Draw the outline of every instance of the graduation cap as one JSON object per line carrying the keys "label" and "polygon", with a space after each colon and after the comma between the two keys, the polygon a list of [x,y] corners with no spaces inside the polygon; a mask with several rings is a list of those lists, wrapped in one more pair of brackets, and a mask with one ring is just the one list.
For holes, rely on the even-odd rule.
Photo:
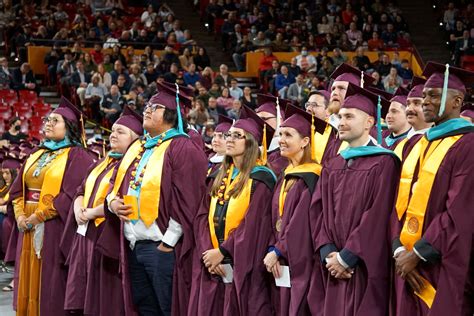
{"label": "graduation cap", "polygon": [[377,140],[379,144],[382,142],[381,128],[382,128],[381,118],[386,116],[388,109],[391,103],[380,95],[375,94],[368,90],[360,87],[356,85],[349,83],[348,89],[346,95],[346,97],[341,107],[342,108],[355,108],[360,110],[375,118],[376,118],[377,134]]}
{"label": "graduation cap", "polygon": [[21,152],[22,153],[26,156],[28,156],[31,152],[35,146],[34,144],[27,142],[22,142],[19,147]]}
{"label": "graduation cap", "polygon": [[464,103],[461,109],[461,111],[460,115],[464,117],[468,117],[472,120],[474,120],[474,104],[470,103]]}
{"label": "graduation cap", "polygon": [[257,102],[259,106],[255,111],[256,113],[265,112],[269,113],[275,116],[277,122],[276,126],[276,130],[278,130],[282,121],[285,119],[284,115],[284,111],[287,105],[292,103],[290,102],[292,101],[276,97],[270,94],[257,94]]}
{"label": "graduation cap", "polygon": [[123,111],[121,115],[114,124],[119,124],[127,127],[140,136],[143,135],[143,116],[139,114],[128,106],[125,106]]}
{"label": "graduation cap", "polygon": [[[372,85],[375,79],[369,75],[365,73],[360,71],[360,70],[345,63],[343,63],[337,67],[331,75],[330,78],[336,81],[345,81],[351,83],[355,85],[364,87]],[[363,82],[360,80],[363,79]]]}
{"label": "graduation cap", "polygon": [[234,121],[230,118],[226,116],[219,114],[218,117],[218,123],[215,129],[215,132],[226,133],[231,127]]}
{"label": "graduation cap", "polygon": [[373,87],[368,87],[364,88],[366,89],[373,93],[377,95],[379,95],[386,100],[391,100],[394,95],[389,92]]}
{"label": "graduation cap", "polygon": [[411,83],[411,89],[408,94],[407,97],[408,98],[423,98],[423,92],[424,86],[426,82],[426,79],[416,76],[414,76]]}
{"label": "graduation cap", "polygon": [[407,96],[409,91],[406,89],[402,87],[399,87],[395,92],[390,100],[390,102],[397,102],[403,105],[404,106],[406,106],[407,102]]}
{"label": "graduation cap", "polygon": [[[178,85],[180,93],[184,96],[185,96],[189,98],[193,98],[194,96],[194,89],[182,85]],[[176,84],[163,81],[162,84],[169,87],[169,88],[174,89],[176,88]]]}
{"label": "graduation cap", "polygon": [[243,104],[240,119],[236,121],[233,125],[233,127],[240,128],[249,133],[255,138],[259,145],[262,145],[262,156],[261,158],[264,165],[267,161],[267,148],[271,141],[275,132],[275,130],[270,126],[252,110]]}
{"label": "graduation cap", "polygon": [[10,156],[4,156],[3,159],[1,166],[2,169],[18,169],[20,168],[22,164],[22,160],[18,158]]}
{"label": "graduation cap", "polygon": [[474,72],[455,67],[452,67],[448,64],[445,65],[433,62],[428,62],[423,72],[423,75],[428,78],[424,86],[426,88],[442,88],[442,95],[438,115],[442,116],[444,112],[447,95],[447,89],[451,89],[459,91],[464,94],[466,94],[466,85],[472,85],[474,82]]}
{"label": "graduation cap", "polygon": [[52,113],[58,114],[79,127],[81,131],[81,135],[83,146],[86,147],[85,135],[84,124],[83,113],[73,104],[69,100],[62,96],[60,102],[58,106]]}
{"label": "graduation cap", "polygon": [[330,100],[330,98],[331,92],[330,92],[326,90],[322,89],[323,90],[313,90],[309,93],[309,97],[313,95],[319,95],[323,96],[326,101],[329,102]]}

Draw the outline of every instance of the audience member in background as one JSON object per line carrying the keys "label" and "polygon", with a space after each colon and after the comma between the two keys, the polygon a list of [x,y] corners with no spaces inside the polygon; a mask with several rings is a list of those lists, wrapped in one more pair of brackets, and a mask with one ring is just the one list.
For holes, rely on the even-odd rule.
{"label": "audience member in background", "polygon": [[79,97],[81,106],[84,106],[85,96],[85,92],[86,88],[90,82],[91,80],[91,75],[85,71],[84,63],[80,60],[76,62],[76,69],[71,76],[70,84],[72,88],[76,90],[76,92]]}
{"label": "audience member in background", "polygon": [[274,60],[278,60],[276,56],[274,55],[273,54],[271,48],[266,47],[263,51],[264,55],[261,58],[259,62],[259,66],[258,70],[260,82],[262,82],[263,79],[265,74],[268,70],[272,68],[272,63]]}
{"label": "audience member in background", "polygon": [[112,81],[112,84],[117,84],[118,80],[118,76],[123,75],[128,85],[130,84],[130,79],[123,62],[119,60],[116,60],[114,63],[114,69],[110,72]]}
{"label": "audience member in background", "polygon": [[194,64],[190,64],[187,72],[185,72],[183,77],[185,85],[190,86],[188,87],[192,88],[195,86],[196,82],[200,81],[201,77],[197,71],[196,73],[196,65]]}
{"label": "audience member in background", "polygon": [[393,67],[391,63],[390,64],[390,59],[388,55],[384,53],[380,53],[382,54],[381,59],[381,61],[373,68],[383,77],[387,76],[390,73],[390,69]]}
{"label": "audience member in background", "polygon": [[238,82],[235,78],[231,80],[231,85],[229,89],[230,95],[231,95],[233,99],[235,99],[239,100],[243,95],[243,90],[239,87],[238,86]]}
{"label": "audience member in background", "polygon": [[117,82],[117,86],[121,95],[124,96],[128,95],[129,92],[131,87],[129,84],[127,84],[126,78],[124,74],[122,74],[118,76]]}
{"label": "audience member in background", "polygon": [[57,84],[56,83],[57,75],[58,63],[63,57],[61,48],[58,43],[55,42],[53,46],[52,50],[45,55],[44,62],[47,66],[49,79],[51,85]]}
{"label": "audience member in background", "polygon": [[12,82],[12,73],[8,67],[8,61],[6,57],[1,57],[0,60],[0,89],[9,89]]}
{"label": "audience member in background", "polygon": [[98,113],[100,104],[102,103],[105,97],[109,93],[105,85],[101,83],[101,79],[100,74],[96,73],[92,77],[91,81],[85,90],[85,104],[90,107],[93,113]]}
{"label": "audience member in background", "polygon": [[374,78],[374,82],[371,84],[376,88],[382,90],[384,90],[384,86],[382,81],[381,78],[380,74],[376,71],[374,71],[373,73],[372,71],[371,77]]}
{"label": "audience member in background", "polygon": [[221,92],[221,96],[217,98],[217,102],[218,106],[224,108],[225,110],[229,110],[232,106],[232,105],[234,98],[230,95],[230,91],[228,87],[224,87]]}
{"label": "audience member in background", "polygon": [[218,84],[214,83],[213,83],[211,87],[208,91],[208,95],[213,97],[217,99],[217,98],[221,96],[221,90]]}
{"label": "audience member in background", "polygon": [[70,50],[66,50],[64,54],[64,59],[59,61],[57,67],[57,74],[59,75],[60,79],[60,83],[63,85],[68,85],[70,80],[71,76],[75,70],[75,64],[73,58],[72,52]]}
{"label": "audience member in background", "polygon": [[399,76],[404,80],[411,80],[413,77],[413,72],[410,67],[409,61],[406,59],[402,59],[401,64],[401,66],[397,67],[397,71]]}
{"label": "audience member in background", "polygon": [[295,79],[292,74],[289,73],[288,70],[287,66],[282,66],[280,70],[281,72],[280,74],[276,76],[275,83],[275,88],[278,92],[278,95],[282,98],[286,98],[286,92],[288,88],[291,84],[295,82]]}
{"label": "audience member in background", "polygon": [[458,66],[460,63],[460,58],[464,55],[470,55],[474,54],[474,40],[471,36],[469,31],[464,29],[462,38],[456,40],[454,54],[455,62]]}
{"label": "audience member in background", "polygon": [[298,66],[296,57],[292,57],[290,63],[291,64],[286,67],[288,67],[288,71],[295,77],[301,73],[301,68]]}
{"label": "audience member in background", "polygon": [[364,48],[361,46],[359,46],[356,50],[356,56],[354,56],[356,59],[357,65],[356,67],[360,69],[358,70],[365,71],[366,71],[371,68],[371,64],[369,59],[364,53]]}
{"label": "audience member in background", "polygon": [[249,52],[253,51],[254,47],[252,43],[249,39],[248,35],[244,35],[241,43],[236,47],[232,56],[234,63],[238,71],[245,71],[246,55]]}
{"label": "audience member in background", "polygon": [[145,73],[144,74],[146,78],[148,83],[150,83],[150,84],[156,80],[159,74],[156,70],[154,64],[150,62],[150,63],[147,64]]}
{"label": "audience member in background", "polygon": [[302,104],[301,103],[307,96],[305,89],[306,88],[304,82],[305,84],[304,78],[302,74],[299,74],[296,78],[296,82],[290,85],[286,94],[286,98],[290,100],[294,101],[298,104]]}
{"label": "audience member in background", "polygon": [[252,96],[252,92],[250,87],[246,86],[243,90],[243,95],[240,100],[241,100],[242,104],[252,109],[253,110],[255,110],[257,106],[257,99]]}
{"label": "audience member in background", "polygon": [[99,75],[100,81],[100,83],[104,84],[107,89],[108,90],[109,90],[112,84],[112,79],[110,73],[107,72],[105,68],[104,64],[99,64],[98,67],[96,74]]}
{"label": "audience member in background", "polygon": [[347,56],[345,56],[340,48],[334,48],[333,51],[333,56],[332,56],[334,63],[333,67],[337,67],[341,64],[345,62],[347,62]]}
{"label": "audience member in background", "polygon": [[192,64],[194,64],[193,57],[191,54],[190,50],[187,48],[186,47],[183,51],[183,53],[180,57],[179,55],[179,60],[181,67],[184,71],[189,71],[189,66]]}
{"label": "audience member in background", "polygon": [[[197,94],[196,99],[199,99],[203,101],[206,105],[206,106],[208,105],[208,101],[211,97],[207,92],[206,88],[202,87],[200,87],[198,91],[198,96]],[[213,99],[218,99],[216,98],[215,98]]]}
{"label": "audience member in background", "polygon": [[135,63],[130,66],[130,76],[129,74],[130,80],[132,85],[140,81],[141,82],[146,85],[148,84],[148,82],[146,77],[141,71],[141,67],[137,64]]}
{"label": "audience member in background", "polygon": [[226,116],[227,114],[226,110],[224,108],[217,105],[217,101],[216,98],[212,97],[211,96],[208,100],[208,112],[210,116],[214,121],[214,122],[218,122],[218,115],[220,114]]}
{"label": "audience member in background", "polygon": [[303,72],[307,72],[311,70],[316,70],[317,68],[317,62],[316,58],[312,55],[308,54],[308,50],[304,45],[301,50],[301,54],[297,56],[296,55],[297,64],[301,69]]}
{"label": "audience member in background", "polygon": [[383,49],[385,44],[384,45],[384,41],[381,39],[380,38],[378,32],[374,31],[372,34],[371,40],[370,38],[368,41],[368,49],[371,51],[378,51]]}
{"label": "audience member in background", "polygon": [[97,66],[94,62],[91,55],[88,53],[84,53],[83,56],[82,60],[84,64],[84,68],[87,73],[92,74],[97,70]]}
{"label": "audience member in background", "polygon": [[396,67],[392,67],[390,70],[389,74],[383,79],[383,82],[384,86],[388,92],[387,87],[389,81],[392,80],[392,83],[390,83],[390,87],[392,87],[396,86],[395,90],[392,92],[390,93],[394,93],[394,92],[399,86],[403,85],[403,80],[398,74],[397,68]]}
{"label": "audience member in background", "polygon": [[194,55],[194,62],[198,71],[203,71],[205,68],[210,66],[210,59],[205,49],[206,48],[200,47],[199,46],[198,53],[195,57]]}
{"label": "audience member in background", "polygon": [[200,82],[204,88],[205,87],[206,89],[210,89],[212,85],[214,78],[214,73],[211,67],[206,67],[201,73],[201,77]]}
{"label": "audience member in background", "polygon": [[175,84],[179,74],[178,69],[179,71],[178,66],[176,63],[172,63],[168,72],[164,74],[164,80],[169,83]]}
{"label": "audience member in background", "polygon": [[241,101],[237,99],[234,99],[232,103],[232,107],[226,111],[228,112],[227,113],[228,117],[234,120],[238,120],[240,117],[240,116],[242,105]]}
{"label": "audience member in background", "polygon": [[99,42],[94,44],[94,49],[90,51],[90,53],[94,62],[98,65],[99,64],[103,62],[104,62],[104,55],[102,52],[102,47]]}
{"label": "audience member in background", "polygon": [[101,111],[104,115],[106,120],[111,124],[112,124],[117,120],[121,113],[123,109],[125,103],[125,99],[121,95],[119,91],[119,87],[116,85],[112,85],[110,90],[110,94],[107,95],[103,100],[101,107]]}
{"label": "audience member in background", "polygon": [[290,48],[288,44],[285,40],[282,33],[277,33],[274,41],[272,41],[271,46],[274,52],[287,52],[291,49]]}
{"label": "audience member in background", "polygon": [[392,47],[396,46],[397,42],[397,34],[392,23],[388,23],[387,25],[387,29],[386,30],[382,32],[381,38],[384,42],[386,46]]}
{"label": "audience member in background", "polygon": [[141,16],[141,21],[144,25],[146,28],[150,28],[152,25],[154,21],[157,14],[154,10],[152,4],[148,5],[146,11],[143,12]]}
{"label": "audience member in background", "polygon": [[280,73],[280,65],[277,59],[272,62],[272,68],[265,73],[265,75],[263,83],[266,83],[270,92],[273,93],[275,89],[275,82],[276,78]]}
{"label": "audience member in background", "polygon": [[334,68],[330,59],[326,59],[326,58],[322,60],[321,67],[316,74],[320,77],[325,81],[328,81],[330,77],[334,70]]}
{"label": "audience member in background", "polygon": [[200,130],[210,118],[210,116],[203,101],[199,99],[198,99],[194,102],[195,106],[189,113],[189,118],[193,121],[195,125],[197,130]]}
{"label": "audience member in background", "polygon": [[35,77],[33,73],[29,64],[24,62],[19,69],[15,69],[13,73],[12,80],[12,88],[15,90],[28,90],[35,91],[39,95],[40,87],[36,83]]}
{"label": "audience member in background", "polygon": [[2,140],[6,140],[10,142],[12,144],[19,144],[21,140],[27,139],[27,135],[21,132],[21,119],[18,117],[14,117],[10,119],[9,124],[9,129],[3,133],[2,138]]}
{"label": "audience member in background", "polygon": [[228,69],[227,65],[223,64],[221,64],[219,68],[219,73],[214,79],[214,83],[216,83],[221,87],[226,86],[224,87],[229,87],[232,79],[235,78],[230,74],[228,73]]}

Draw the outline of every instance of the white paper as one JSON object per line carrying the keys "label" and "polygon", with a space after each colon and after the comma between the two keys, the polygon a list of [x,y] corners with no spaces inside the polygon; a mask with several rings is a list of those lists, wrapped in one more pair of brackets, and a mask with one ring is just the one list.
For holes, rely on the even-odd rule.
{"label": "white paper", "polygon": [[291,286],[290,279],[289,266],[283,266],[282,264],[281,269],[281,274],[280,278],[275,278],[275,282],[276,286],[281,287],[285,287],[290,288]]}
{"label": "white paper", "polygon": [[78,225],[77,232],[79,234],[85,237],[86,235],[87,230],[89,222],[88,220],[85,224]]}
{"label": "white paper", "polygon": [[223,282],[227,284],[233,282],[233,269],[231,265],[232,264],[223,264],[222,266],[224,271],[225,271],[226,276],[224,277],[222,277]]}

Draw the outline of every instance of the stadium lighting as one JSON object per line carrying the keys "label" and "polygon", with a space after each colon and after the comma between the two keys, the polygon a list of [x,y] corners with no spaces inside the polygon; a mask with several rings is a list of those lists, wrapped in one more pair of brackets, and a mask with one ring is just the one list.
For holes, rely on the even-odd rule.
{"label": "stadium lighting", "polygon": [[436,5],[433,5],[433,9],[436,9]]}
{"label": "stadium lighting", "polygon": [[444,23],[440,22],[440,26],[443,26],[443,24]]}

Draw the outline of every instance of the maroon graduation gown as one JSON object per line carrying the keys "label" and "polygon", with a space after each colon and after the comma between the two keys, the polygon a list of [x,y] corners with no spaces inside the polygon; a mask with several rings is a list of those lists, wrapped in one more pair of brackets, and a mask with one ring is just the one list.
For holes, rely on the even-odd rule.
{"label": "maroon graduation gown", "polygon": [[311,228],[315,225],[314,216],[310,216],[311,199],[318,178],[317,174],[307,173],[301,177],[291,176],[296,181],[287,193],[284,206],[280,233],[276,229],[276,224],[279,219],[279,199],[280,191],[283,181],[281,177],[274,191],[272,202],[272,221],[271,226],[273,231],[269,245],[276,247],[281,254],[280,263],[289,266],[291,282],[291,288],[276,287],[272,276],[272,286],[278,296],[273,304],[279,304],[279,306],[273,306],[277,315],[309,315],[309,306],[307,298],[311,275],[314,263],[314,251],[311,233]]}
{"label": "maroon graduation gown", "polygon": [[[80,147],[72,147],[69,153],[63,178],[61,185],[60,193],[53,199],[53,206],[58,211],[58,216],[45,222],[44,235],[42,253],[42,264],[40,294],[40,315],[62,315],[67,314],[64,310],[64,302],[67,274],[67,270],[63,263],[65,258],[63,256],[59,248],[59,243],[72,201],[77,189],[81,184],[89,167],[93,163],[93,158],[87,151]],[[23,182],[22,176],[18,176],[12,185],[10,193],[12,200],[22,195]],[[24,168],[24,164],[20,170],[19,175],[23,174]],[[15,270],[19,270],[19,260],[18,263]],[[21,250],[21,244],[19,246]]]}
{"label": "maroon graduation gown", "polygon": [[391,155],[382,155],[361,157],[347,161],[339,155],[329,161],[322,171],[312,203],[313,212],[321,212],[314,248],[319,251],[332,244],[332,251],[349,252],[353,258],[358,258],[351,280],[331,278],[323,262],[321,267],[315,267],[308,296],[312,315],[386,315],[388,308],[390,265],[391,252],[388,232],[390,215],[394,206],[394,201],[399,172],[399,164]]}
{"label": "maroon graduation gown", "polygon": [[284,157],[281,156],[280,149],[278,148],[268,153],[267,154],[267,163],[270,168],[274,172],[278,179],[279,176],[284,170],[288,165],[288,159]]}
{"label": "maroon graduation gown", "polygon": [[[175,247],[176,262],[173,277],[173,292],[172,315],[185,315],[187,311],[191,286],[192,266],[192,251],[194,244],[193,230],[192,225],[205,189],[205,180],[207,172],[207,158],[202,150],[190,139],[186,137],[175,137],[165,153],[161,184],[159,214],[156,222],[162,233],[166,231],[170,217],[182,225],[183,235]],[[120,271],[128,271],[127,254],[129,247],[122,234],[120,222],[115,215],[107,214],[104,228],[99,238],[97,246],[104,255],[113,259],[120,259]],[[122,279],[122,285],[125,291],[124,296],[125,305],[128,306],[130,299],[130,285],[127,272]],[[132,168],[128,169],[119,190],[119,195],[126,195],[128,191],[130,173]],[[106,206],[105,213],[111,213]],[[192,156],[192,163],[188,160]],[[116,219],[109,221],[109,217]]]}
{"label": "maroon graduation gown", "polygon": [[[424,248],[422,255],[426,254],[429,259],[436,251],[439,256],[438,260],[420,261],[417,267],[418,272],[431,283],[437,291],[431,309],[420,299],[412,293],[409,286],[396,274],[395,279],[396,309],[394,315],[472,315],[474,311],[474,286],[473,235],[474,219],[472,209],[474,202],[474,195],[470,189],[474,186],[473,173],[474,175],[474,132],[465,135],[450,148],[439,168],[434,181],[423,224],[422,237],[415,245],[418,249],[417,245]],[[404,216],[400,222],[404,223]]]}
{"label": "maroon graduation gown", "polygon": [[[220,246],[224,248],[233,259],[233,284],[224,284],[220,277],[212,276],[202,262],[202,252],[214,248],[211,241],[209,229],[208,217],[211,198],[209,194],[204,195],[195,223],[196,246],[194,250],[193,271],[193,280],[188,315],[217,315],[271,315],[270,295],[266,280],[266,270],[263,262],[271,232],[271,214],[270,203],[273,185],[269,182],[262,182],[252,176],[254,180],[254,187],[249,206],[242,222],[228,237]],[[208,193],[212,185],[212,179],[209,185]]]}

